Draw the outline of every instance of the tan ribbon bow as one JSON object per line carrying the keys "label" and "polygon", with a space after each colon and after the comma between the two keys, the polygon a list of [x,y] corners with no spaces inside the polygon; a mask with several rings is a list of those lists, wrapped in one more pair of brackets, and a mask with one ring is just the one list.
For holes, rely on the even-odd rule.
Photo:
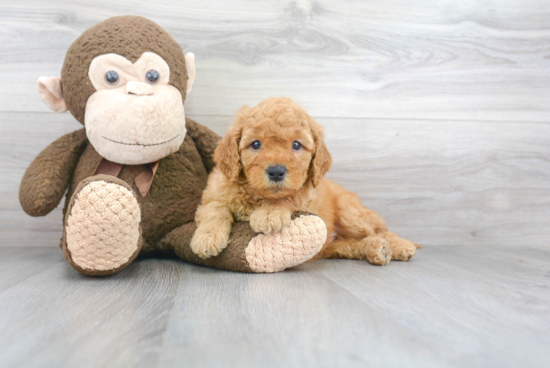
{"label": "tan ribbon bow", "polygon": [[[144,165],[146,167],[144,169],[134,180],[137,187],[142,196],[145,197],[147,194],[151,186],[159,164],[159,161]],[[114,176],[117,177],[119,175],[123,165],[116,163],[103,159],[96,170],[95,175],[101,174]]]}

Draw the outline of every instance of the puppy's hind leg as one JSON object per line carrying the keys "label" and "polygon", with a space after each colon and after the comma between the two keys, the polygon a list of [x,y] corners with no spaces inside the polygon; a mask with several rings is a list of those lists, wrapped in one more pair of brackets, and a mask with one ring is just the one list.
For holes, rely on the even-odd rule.
{"label": "puppy's hind leg", "polygon": [[391,250],[392,260],[403,261],[407,261],[411,259],[416,253],[416,249],[421,247],[421,246],[401,237],[390,231],[385,232],[380,234],[388,243]]}
{"label": "puppy's hind leg", "polygon": [[328,244],[313,258],[316,259],[322,259],[326,258],[341,259],[345,259],[368,260],[371,264],[380,265],[387,265],[391,259],[391,251],[387,241],[382,237],[374,235],[362,239],[344,238],[339,238]]}
{"label": "puppy's hind leg", "polygon": [[362,260],[367,259],[370,263],[378,265],[387,265],[391,260],[402,261],[409,261],[416,253],[416,249],[421,246],[402,238],[390,231],[385,231],[361,239],[347,238],[338,238],[325,246],[315,259],[334,258],[355,259]]}
{"label": "puppy's hind leg", "polygon": [[391,250],[391,260],[404,261],[410,260],[416,253],[416,248],[422,247],[387,230],[384,222],[377,213],[363,206],[356,194],[339,187],[336,193],[337,197],[336,201],[336,231],[338,235],[344,238],[364,238],[366,242],[365,253],[370,263],[377,264],[385,264],[380,262],[384,260],[382,248]]}
{"label": "puppy's hind leg", "polygon": [[377,213],[363,206],[358,196],[354,193],[346,190],[340,186],[334,185],[333,192],[336,198],[335,217],[335,230],[339,237],[361,239],[383,232],[387,231],[385,223]]}
{"label": "puppy's hind leg", "polygon": [[384,222],[377,213],[363,206],[359,198],[356,194],[345,189],[335,183],[330,183],[330,190],[335,202],[334,212],[335,230],[338,238],[331,243],[326,245],[320,253],[318,258],[340,258],[366,260],[373,264],[380,265],[387,265],[391,259],[391,251],[388,241],[377,234],[387,232],[387,229]]}

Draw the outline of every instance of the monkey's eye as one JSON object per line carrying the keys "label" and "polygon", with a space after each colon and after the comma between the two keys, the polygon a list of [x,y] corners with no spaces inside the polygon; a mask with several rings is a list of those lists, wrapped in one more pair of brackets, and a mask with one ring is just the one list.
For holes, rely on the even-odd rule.
{"label": "monkey's eye", "polygon": [[116,85],[117,84],[119,80],[119,76],[117,72],[113,71],[109,71],[105,73],[105,78],[108,83],[112,85]]}
{"label": "monkey's eye", "polygon": [[259,150],[261,148],[261,144],[260,141],[257,140],[253,142],[252,143],[250,146],[253,150]]}
{"label": "monkey's eye", "polygon": [[149,83],[152,84],[156,83],[159,79],[160,78],[160,74],[155,70],[149,70],[146,74],[146,78]]}
{"label": "monkey's eye", "polygon": [[300,142],[296,141],[294,141],[292,145],[292,148],[295,150],[300,150],[302,148],[302,144]]}

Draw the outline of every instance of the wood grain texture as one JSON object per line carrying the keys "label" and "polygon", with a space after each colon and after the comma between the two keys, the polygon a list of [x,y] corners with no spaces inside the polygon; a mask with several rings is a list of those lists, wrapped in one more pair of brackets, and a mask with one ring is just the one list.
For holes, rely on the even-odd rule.
{"label": "wood grain texture", "polygon": [[66,50],[82,31],[109,17],[122,14],[136,14],[148,17],[165,27],[185,49],[196,53],[198,69],[197,83],[187,102],[194,114],[224,115],[245,103],[254,104],[270,96],[287,95],[298,100],[315,116],[336,117],[360,117],[548,121],[549,106],[546,97],[550,92],[550,29],[547,21],[550,17],[550,4],[544,0],[440,1],[352,1],[334,2],[329,0],[271,1],[158,1],[152,7],[148,1],[29,1],[4,0],[0,6],[2,29],[0,36],[2,66],[0,76],[4,87],[0,93],[0,111],[46,111],[35,92],[35,80],[42,75],[58,75]]}
{"label": "wood grain texture", "polygon": [[550,240],[549,121],[550,72],[550,3],[543,0],[438,1],[362,0],[335,2],[327,0],[192,1],[160,0],[153,7],[148,1],[23,1],[5,0],[0,3],[0,153],[0,170],[0,245],[57,246],[61,233],[61,213],[59,209],[46,218],[32,219],[22,213],[16,196],[23,172],[37,153],[59,136],[80,127],[69,114],[59,115],[48,112],[36,92],[36,79],[43,75],[59,75],[66,49],[84,30],[113,15],[132,14],[147,16],[167,29],[185,50],[197,54],[197,80],[186,104],[186,114],[223,135],[234,113],[243,104],[253,105],[268,96],[287,95],[302,104],[327,130],[327,140],[336,162],[329,176],[358,193],[365,204],[380,212],[397,232],[427,245],[548,245]]}
{"label": "wood grain texture", "polygon": [[[0,263],[14,266],[3,278],[11,287],[0,288],[0,367],[176,367],[366,367],[546,367],[550,357],[548,331],[550,327],[550,248],[516,247],[471,247],[424,247],[410,263],[392,262],[388,267],[377,267],[362,261],[334,260],[315,261],[278,274],[240,274],[198,267],[175,260],[155,259],[140,260],[119,274],[104,278],[91,278],[80,275],[69,266],[58,249],[0,247]],[[34,265],[35,273],[29,273],[29,265]]]}

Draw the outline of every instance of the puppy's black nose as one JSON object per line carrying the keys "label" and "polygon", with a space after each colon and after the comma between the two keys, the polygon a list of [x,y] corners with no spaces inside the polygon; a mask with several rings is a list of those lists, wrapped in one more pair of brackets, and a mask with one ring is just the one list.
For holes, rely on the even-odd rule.
{"label": "puppy's black nose", "polygon": [[285,167],[281,165],[277,165],[275,166],[269,166],[266,171],[267,174],[270,180],[273,181],[277,182],[283,180],[285,177],[287,172],[286,167]]}

